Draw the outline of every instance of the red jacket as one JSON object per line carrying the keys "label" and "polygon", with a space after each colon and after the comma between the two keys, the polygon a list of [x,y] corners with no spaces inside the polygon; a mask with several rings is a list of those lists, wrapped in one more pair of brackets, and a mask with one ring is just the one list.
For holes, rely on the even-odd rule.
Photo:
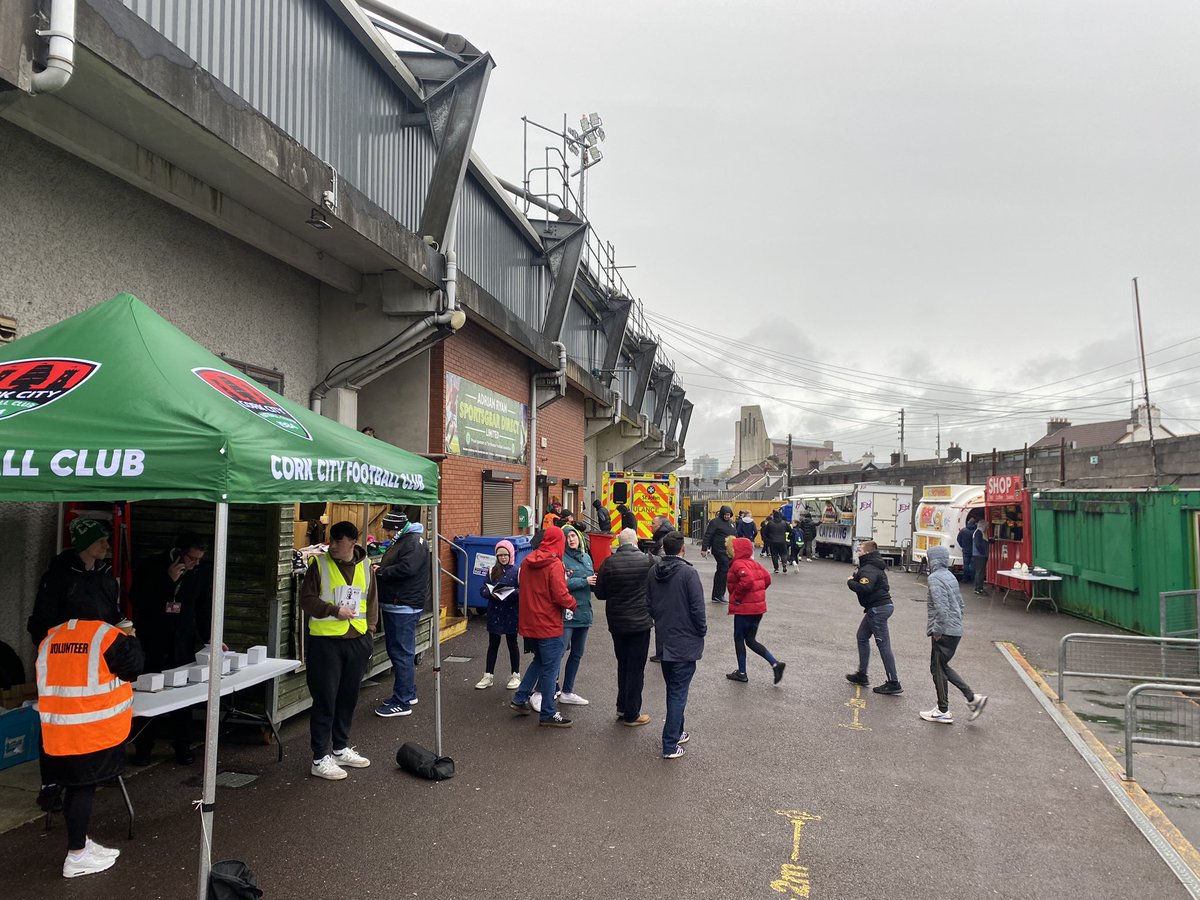
{"label": "red jacket", "polygon": [[537,549],[530,553],[520,565],[518,580],[519,589],[518,632],[524,637],[540,639],[562,636],[563,631],[562,609],[576,609],[576,601],[567,588],[565,570],[561,558],[565,548],[565,534],[560,528],[547,528]]}
{"label": "red jacket", "polygon": [[729,592],[728,615],[763,615],[767,612],[766,597],[766,590],[771,584],[771,574],[753,559],[754,544],[746,538],[736,538],[733,543],[734,547],[734,559],[727,574],[727,584]]}

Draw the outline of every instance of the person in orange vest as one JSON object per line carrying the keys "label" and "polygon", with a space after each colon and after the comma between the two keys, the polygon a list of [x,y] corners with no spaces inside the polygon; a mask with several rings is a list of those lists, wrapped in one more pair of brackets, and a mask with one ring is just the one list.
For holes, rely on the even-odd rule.
{"label": "person in orange vest", "polygon": [[96,785],[119,777],[126,767],[124,747],[131,730],[133,696],[130,682],[142,671],[145,656],[137,639],[114,626],[98,620],[71,619],[52,628],[39,646],[36,669],[42,742],[42,770],[45,776],[66,787],[63,809],[67,832],[67,855],[63,864],[63,877],[72,878],[101,872],[111,867],[121,851],[102,846],[88,837],[88,827]]}

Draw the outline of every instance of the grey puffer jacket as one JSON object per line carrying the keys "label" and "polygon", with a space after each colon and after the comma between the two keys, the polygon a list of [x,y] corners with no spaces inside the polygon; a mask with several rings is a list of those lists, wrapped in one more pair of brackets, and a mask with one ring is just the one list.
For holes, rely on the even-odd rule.
{"label": "grey puffer jacket", "polygon": [[927,556],[930,568],[927,587],[927,602],[928,608],[927,635],[937,634],[962,637],[964,605],[958,582],[949,570],[950,557],[949,550],[941,545],[929,549]]}

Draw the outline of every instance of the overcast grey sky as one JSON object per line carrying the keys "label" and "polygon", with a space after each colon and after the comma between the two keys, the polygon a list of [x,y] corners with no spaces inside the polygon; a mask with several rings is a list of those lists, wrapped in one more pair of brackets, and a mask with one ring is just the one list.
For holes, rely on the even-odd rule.
{"label": "overcast grey sky", "polygon": [[1200,430],[1200,65],[1200,3],[1029,0],[828,2],[472,2],[465,0],[396,0],[398,6],[436,27],[462,33],[496,59],[475,147],[491,170],[515,182],[522,179],[522,115],[553,126],[596,110],[606,123],[605,159],[588,172],[588,216],[600,237],[615,244],[628,284],[642,301],[696,408],[685,449],[730,460],[738,406],[761,403],[772,435],[810,443],[832,438],[847,458],[898,449],[898,409],[906,407],[908,455],[933,456],[938,414],[943,452],[950,440],[975,453],[1035,441],[1055,413],[1078,423],[1128,415],[1131,377],[1140,396],[1130,279],[1139,275],[1153,398],[1176,433]]}

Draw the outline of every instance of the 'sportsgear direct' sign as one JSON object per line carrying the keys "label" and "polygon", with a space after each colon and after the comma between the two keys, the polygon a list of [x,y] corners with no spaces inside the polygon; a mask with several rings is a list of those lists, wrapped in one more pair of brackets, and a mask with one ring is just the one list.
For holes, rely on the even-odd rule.
{"label": "'sportsgear direct' sign", "polygon": [[504,396],[457,375],[447,372],[445,376],[446,393],[445,414],[445,452],[449,454],[522,463],[526,461],[526,446],[528,434],[528,405]]}

